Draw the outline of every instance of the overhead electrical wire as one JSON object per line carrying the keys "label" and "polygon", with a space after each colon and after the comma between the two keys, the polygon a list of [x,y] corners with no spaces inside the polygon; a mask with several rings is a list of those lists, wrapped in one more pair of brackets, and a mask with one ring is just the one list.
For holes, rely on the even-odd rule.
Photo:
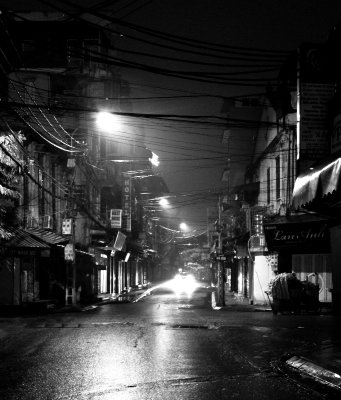
{"label": "overhead electrical wire", "polygon": [[[212,98],[221,99],[222,101],[229,100],[233,100],[237,101],[246,98],[255,98],[266,95],[265,93],[249,94],[232,96],[228,96],[216,95],[205,93],[200,93],[188,91],[182,91],[178,89],[176,90],[173,88],[158,87],[152,86],[152,88],[163,90],[179,92],[186,93],[194,93],[192,94],[183,95],[163,96],[159,96],[131,97],[133,96],[119,98],[120,103],[130,102],[131,101],[159,100],[174,100],[178,101],[178,99],[208,98]],[[74,105],[74,100],[84,99],[89,100],[103,100],[103,96],[93,96],[78,94],[77,95],[70,93],[62,93],[65,111],[68,109],[68,105]],[[39,91],[41,99],[47,101],[52,95],[56,97],[61,96],[61,93],[51,90],[52,89],[37,88]],[[28,86],[26,83],[15,80],[12,78],[8,78],[11,82],[20,84],[23,86]],[[117,98],[106,97],[105,99],[108,101],[113,100],[117,100]],[[70,104],[65,100],[66,98],[70,98]],[[42,96],[42,93],[46,93],[46,96]]]}
{"label": "overhead electrical wire", "polygon": [[[82,151],[75,148],[71,145],[61,139],[60,133],[56,129],[43,111],[41,107],[37,105],[36,101],[25,87],[24,93],[22,93],[14,83],[13,81],[9,81],[20,100],[23,103],[24,107],[22,106],[18,108],[13,108],[14,110],[22,120],[26,124],[40,136],[53,145],[61,150],[71,152],[77,152]],[[51,142],[51,140],[46,138],[46,136],[41,132],[40,132],[32,126],[32,122],[43,129],[43,130],[50,138],[55,140],[60,143],[68,147],[68,149],[63,148],[55,143]],[[59,137],[54,136],[49,130],[45,128],[41,121],[38,119],[40,114],[48,124],[49,128],[51,128]],[[23,94],[29,96],[29,102],[35,104],[27,104],[23,98]],[[8,96],[10,100],[14,100],[9,92]],[[38,110],[38,114],[33,112],[32,108]],[[57,125],[62,128],[63,132],[66,132],[61,126],[60,124]],[[18,111],[23,110],[23,114]],[[30,123],[29,120],[33,120],[34,120]]]}
{"label": "overhead electrical wire", "polygon": [[[255,70],[255,72],[262,72],[262,69],[278,70],[281,66],[277,60],[269,60],[265,63],[258,60],[258,64],[252,64],[248,62],[247,64],[225,63],[220,63],[206,62],[202,60],[195,60],[185,59],[177,57],[164,56],[160,54],[147,53],[145,52],[125,49],[117,46],[112,48],[121,53],[140,56],[154,59],[155,60],[162,60],[176,62],[186,64],[193,64],[197,66],[207,66],[221,68],[263,68],[259,70]],[[240,58],[232,57],[224,57],[224,59],[233,60],[240,60]],[[245,73],[251,73],[248,71],[239,71],[234,74]]]}
{"label": "overhead electrical wire", "polygon": [[[166,144],[170,140],[167,138],[156,138],[160,142],[156,142],[150,139],[152,138],[147,138],[143,135],[136,134],[130,138],[126,136],[126,132],[122,132],[116,131],[115,133],[115,137],[105,136],[102,134],[97,134],[93,132],[91,136],[104,137],[109,141],[120,143],[128,143],[135,144],[140,142],[141,146],[138,147],[144,148],[146,143],[153,145],[159,145],[163,144],[163,147],[166,147],[180,149],[186,149],[184,146],[181,147],[177,144],[182,143],[186,143],[185,141],[173,140],[171,141],[175,144]],[[195,143],[199,146],[206,146],[204,151],[218,154],[222,154],[222,157],[215,157],[218,158],[223,158],[230,157],[224,152],[213,150],[209,150],[205,144]],[[191,147],[187,150],[195,151],[199,151],[203,149],[195,149],[193,146],[194,143],[192,141],[187,142]],[[178,159],[176,160],[172,159],[169,161],[183,161],[183,159]],[[192,157],[187,160],[195,160],[198,158]],[[173,154],[179,155],[179,151]],[[138,139],[137,136],[141,136],[141,139]],[[163,161],[167,161],[167,159],[163,159]],[[240,155],[245,156],[244,153]],[[234,153],[233,156],[237,156]]]}
{"label": "overhead electrical wire", "polygon": [[[204,82],[205,79],[200,79],[197,77],[189,76],[185,77],[178,74],[179,73],[174,73],[167,71],[162,71],[162,69],[157,68],[149,66],[144,66],[148,72],[151,72],[159,74],[164,74],[166,75],[184,79],[195,80]],[[212,76],[205,80],[209,83],[226,84],[235,84],[243,86],[265,86],[256,83],[248,82],[248,85],[245,84],[247,83],[239,80],[231,81],[228,82],[220,80],[212,79]],[[119,61],[119,62],[111,60],[110,64],[119,65],[117,64],[121,63],[120,67],[124,66],[130,68],[143,68],[143,66],[138,63]],[[84,21],[89,24],[97,25],[90,21]],[[57,7],[60,11],[67,12],[65,9],[61,9]],[[104,28],[101,26],[97,26],[100,30]],[[42,1],[44,3],[48,3],[50,2]],[[186,49],[186,53],[188,54],[188,49]],[[151,44],[155,45],[155,42],[151,43]],[[119,34],[119,31],[114,33]],[[48,4],[52,7],[54,5]],[[273,57],[270,59],[273,60]],[[178,50],[180,49],[175,49]],[[263,80],[264,82],[264,77]]]}
{"label": "overhead electrical wire", "polygon": [[[166,117],[167,121],[169,121],[169,118],[168,120],[169,116]],[[157,117],[157,119],[161,119],[159,118],[161,117]],[[185,123],[188,123],[188,121],[185,121]],[[163,119],[164,117],[160,118]]]}
{"label": "overhead electrical wire", "polygon": [[[35,184],[41,189],[52,196],[52,198],[57,198],[62,200],[66,200],[65,197],[60,196],[49,189],[43,185],[22,165],[20,161],[18,161],[0,142],[0,148],[17,166],[21,168],[22,172]],[[77,204],[82,206],[82,210],[86,213],[89,218],[95,222],[104,229],[107,230],[107,227],[102,224],[87,208],[80,204],[79,200],[76,196],[68,197]],[[43,171],[42,167],[40,165],[39,168]],[[11,129],[11,133],[14,134],[14,133]],[[61,184],[57,181],[59,185]]]}
{"label": "overhead electrical wire", "polygon": [[[144,120],[149,120],[170,122],[179,124],[180,123],[206,125],[224,128],[228,127],[226,126],[232,127],[236,125],[242,127],[246,127],[253,128],[258,127],[260,125],[277,127],[277,122],[265,121],[249,120],[237,118],[228,118],[220,116],[208,115],[197,115],[154,113],[129,112],[115,111],[111,113],[118,116],[133,118]],[[42,104],[31,104],[29,105],[24,102],[10,101],[7,104],[13,107],[31,108],[47,108],[53,110],[62,110],[72,112],[85,112],[96,113],[97,111],[95,108],[85,107],[66,108],[57,106],[50,106]]]}
{"label": "overhead electrical wire", "polygon": [[[117,136],[118,132],[116,132],[116,137],[111,139],[109,137],[106,138],[110,141],[111,140],[114,142],[127,143],[135,143],[136,145],[136,137],[129,139],[127,137],[123,136],[122,138],[118,137]],[[214,151],[212,149],[211,153],[219,154],[220,152],[223,156],[212,157],[208,157],[204,158],[205,159],[210,159],[208,160],[217,159],[225,159],[229,156],[224,153],[226,152]],[[194,157],[189,157],[185,159],[181,159],[177,158],[176,160],[172,158],[168,161],[175,162],[184,161],[188,161],[203,160],[203,159],[202,157],[198,158]],[[170,145],[164,144],[163,143],[164,147],[169,147],[173,148],[180,149],[180,148],[185,149],[185,147],[181,147],[177,145]],[[141,148],[145,147],[143,137],[143,139],[141,139]],[[154,145],[158,145],[158,143],[150,141],[149,142],[149,143]],[[195,151],[196,149],[192,147],[187,150]],[[174,154],[179,155],[179,151],[175,152],[174,153]],[[163,158],[163,162],[167,162],[168,160]],[[98,138],[102,135],[97,134]],[[180,141],[175,141],[176,144]],[[206,152],[209,152],[206,147]],[[241,155],[245,157],[245,156],[246,155],[242,154]],[[190,141],[189,144],[193,144]],[[201,149],[197,149],[198,152]],[[234,153],[232,156],[236,156]],[[236,162],[234,160],[230,162]],[[168,141],[168,139],[164,140]],[[184,140],[183,143],[185,143]],[[199,142],[198,145],[200,145]]]}
{"label": "overhead electrical wire", "polygon": [[[168,121],[181,122],[183,118],[188,118],[184,121],[188,123],[188,119],[200,119],[200,118],[207,119],[218,119],[225,120],[225,125],[227,124],[231,127],[241,126],[253,128],[254,126],[258,126],[260,124],[272,126],[276,125],[276,122],[254,121],[247,119],[239,119],[228,117],[229,118],[224,117],[197,115],[188,116],[179,114],[178,115],[170,114],[151,114],[135,113],[113,112],[113,114],[132,117],[153,119],[154,117],[155,120],[167,118]],[[45,104],[26,105],[26,103],[13,102],[13,104],[23,107],[37,107],[41,108],[53,109],[65,112],[69,111],[88,112],[96,112],[96,109],[83,108],[79,107],[71,109],[65,106],[66,107],[55,106],[57,107],[49,106]],[[17,82],[13,80],[9,80],[12,82]],[[66,133],[68,132],[64,130]]]}
{"label": "overhead electrical wire", "polygon": [[[1,119],[2,121],[7,128],[13,138],[16,142],[18,146],[20,146],[21,151],[28,159],[32,159],[32,155],[23,145],[20,141],[18,141],[16,132],[12,129],[8,122],[2,118]],[[68,187],[49,174],[38,164],[36,164],[37,166],[44,176],[46,176],[50,179],[56,184],[58,188],[66,194],[68,191]],[[23,168],[23,166],[20,167]]]}
{"label": "overhead electrical wire", "polygon": [[124,60],[117,57],[107,57],[105,58],[101,57],[92,57],[92,60],[107,65],[113,65],[130,69],[141,70],[159,75],[173,77],[192,81],[222,85],[232,85],[254,87],[263,87],[271,81],[277,82],[277,78],[231,78],[230,79],[224,78],[220,78],[217,76],[213,76],[209,74],[201,73],[200,75],[184,71],[175,71],[164,68],[155,67],[150,65]]}
{"label": "overhead electrical wire", "polygon": [[261,74],[265,72],[279,71],[279,68],[269,67],[256,70],[234,71],[227,71],[223,72],[213,71],[197,71],[168,69],[155,67],[145,64],[125,60],[116,56],[111,56],[102,52],[96,51],[92,49],[81,49],[83,53],[78,51],[78,48],[75,52],[70,50],[70,54],[76,58],[85,59],[91,59],[92,61],[96,61],[102,64],[108,64],[140,69],[150,72],[167,75],[181,76],[188,77],[188,76],[195,77],[212,78],[217,79],[217,82],[228,82],[235,81],[250,82],[261,81],[268,82],[272,80],[277,81],[277,78],[264,77],[252,78],[238,78],[228,79],[223,76],[230,76],[250,74]]}
{"label": "overhead electrical wire", "polygon": [[[248,50],[251,54],[255,53],[276,55],[280,57],[289,53],[287,51],[279,50],[264,49],[243,47],[216,43],[193,39],[188,38],[174,34],[166,33],[137,25],[118,18],[111,17],[107,14],[98,13],[92,8],[85,7],[68,0],[59,0],[59,2],[71,7],[84,13],[92,15],[102,20],[107,20],[114,24],[125,27],[140,33],[144,33],[155,38],[156,37],[169,41],[184,45],[200,48],[207,50],[226,51],[240,51],[244,52]],[[53,7],[49,1],[43,0],[37,0],[42,3],[47,4]],[[59,10],[66,12],[65,8],[64,10]]]}
{"label": "overhead electrical wire", "polygon": [[[186,75],[199,76],[218,79],[221,76],[245,75],[254,74],[260,74],[266,72],[278,71],[280,67],[272,67],[274,66],[264,67],[262,64],[262,69],[254,69],[242,71],[198,71],[169,69],[153,67],[149,65],[122,59],[116,56],[112,56],[92,49],[85,49],[80,47],[75,50],[74,47],[72,52],[70,49],[70,55],[76,58],[85,59],[89,59],[100,62],[102,64],[110,64],[110,60],[115,65],[136,66],[147,71],[150,69],[153,71],[162,71],[168,74]],[[249,81],[256,81],[265,80],[265,78],[239,78],[241,79],[234,78],[234,80]],[[83,51],[83,54],[78,52],[77,49]],[[193,62],[194,65],[199,63]]]}

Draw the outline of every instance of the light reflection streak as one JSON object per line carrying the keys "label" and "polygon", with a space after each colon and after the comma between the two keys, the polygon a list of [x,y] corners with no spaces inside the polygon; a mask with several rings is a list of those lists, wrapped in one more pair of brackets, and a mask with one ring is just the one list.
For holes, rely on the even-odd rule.
{"label": "light reflection streak", "polygon": [[154,291],[158,289],[168,289],[174,292],[178,296],[183,295],[181,294],[186,294],[189,299],[191,298],[194,292],[200,285],[195,279],[193,275],[184,275],[178,274],[172,279],[167,281],[148,289],[140,296],[133,301],[136,302],[142,298],[150,294]]}

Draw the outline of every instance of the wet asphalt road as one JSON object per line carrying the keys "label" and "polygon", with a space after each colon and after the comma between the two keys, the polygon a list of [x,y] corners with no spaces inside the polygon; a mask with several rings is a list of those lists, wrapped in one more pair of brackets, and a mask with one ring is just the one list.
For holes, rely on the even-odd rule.
{"label": "wet asphalt road", "polygon": [[324,399],[323,389],[314,386],[309,382],[292,380],[277,369],[279,359],[285,354],[307,355],[337,338],[340,331],[340,320],[329,316],[291,315],[275,316],[269,312],[254,312],[214,311],[209,307],[204,294],[198,294],[191,301],[184,296],[179,298],[169,293],[156,293],[136,303],[118,304],[108,304],[88,311],[77,313],[63,313],[21,318],[0,318],[0,398],[8,400],[101,399],[135,400],[212,399]]}

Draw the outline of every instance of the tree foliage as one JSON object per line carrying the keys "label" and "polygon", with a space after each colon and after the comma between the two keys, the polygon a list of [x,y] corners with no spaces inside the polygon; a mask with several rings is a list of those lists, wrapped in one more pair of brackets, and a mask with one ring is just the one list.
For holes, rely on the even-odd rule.
{"label": "tree foliage", "polygon": [[20,197],[21,169],[21,159],[22,159],[20,147],[23,140],[23,136],[19,134],[15,137],[6,133],[2,133],[0,136],[0,239],[7,239],[11,237],[11,228],[17,226],[19,222],[17,208],[18,210],[18,201]]}

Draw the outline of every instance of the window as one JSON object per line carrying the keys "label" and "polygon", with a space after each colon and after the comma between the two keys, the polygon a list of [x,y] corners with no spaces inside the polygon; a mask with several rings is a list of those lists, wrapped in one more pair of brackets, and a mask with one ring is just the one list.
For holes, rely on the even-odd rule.
{"label": "window", "polygon": [[270,181],[271,176],[270,171],[270,167],[268,167],[267,170],[267,204],[270,204],[271,196],[270,198],[271,190],[271,179]]}
{"label": "window", "polygon": [[80,43],[78,40],[74,39],[68,39],[67,42],[67,62],[72,65],[80,65],[81,63],[81,50]]}
{"label": "window", "polygon": [[276,199],[280,199],[281,195],[280,186],[281,173],[280,168],[280,156],[277,156],[276,159]]}

